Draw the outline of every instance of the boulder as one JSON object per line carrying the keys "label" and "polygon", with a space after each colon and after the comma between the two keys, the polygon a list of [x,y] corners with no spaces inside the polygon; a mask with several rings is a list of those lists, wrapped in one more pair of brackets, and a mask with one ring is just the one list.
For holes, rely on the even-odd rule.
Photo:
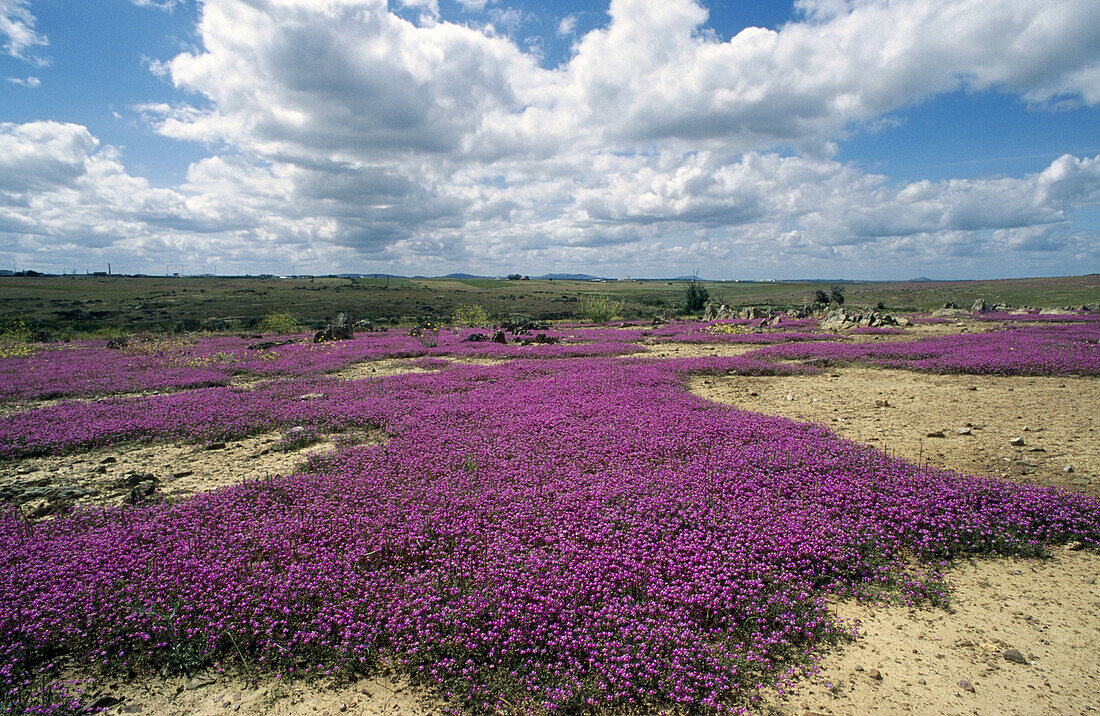
{"label": "boulder", "polygon": [[988,309],[984,299],[978,298],[973,304],[970,311],[977,313],[985,313]]}
{"label": "boulder", "polygon": [[354,338],[354,331],[346,313],[340,312],[331,323],[328,324],[324,330],[316,332],[313,339],[314,343],[342,340],[346,340]]}

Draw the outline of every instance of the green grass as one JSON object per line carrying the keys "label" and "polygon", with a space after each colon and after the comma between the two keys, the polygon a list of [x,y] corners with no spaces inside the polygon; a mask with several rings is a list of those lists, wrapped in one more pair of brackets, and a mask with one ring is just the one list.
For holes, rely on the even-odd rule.
{"label": "green grass", "polygon": [[[475,303],[485,308],[493,320],[513,315],[555,320],[580,319],[585,301],[599,295],[624,304],[619,314],[626,319],[648,319],[655,314],[676,315],[685,301],[686,282],[642,281],[591,282],[550,280],[442,279],[245,278],[211,277],[179,278],[147,277],[38,276],[34,277],[0,277],[0,320],[19,320],[63,334],[109,329],[144,330],[171,330],[175,325],[190,331],[214,320],[228,321],[246,331],[275,310],[291,310],[307,328],[320,327],[341,310],[354,320],[365,318],[413,323],[420,317],[447,322],[459,306]],[[846,307],[871,308],[881,301],[888,311],[929,311],[951,301],[967,309],[975,299],[1047,308],[1100,302],[1100,275],[1076,277],[940,283],[845,283]],[[760,305],[786,308],[811,303],[815,291],[828,285],[803,283],[704,282],[711,300],[733,306]]]}

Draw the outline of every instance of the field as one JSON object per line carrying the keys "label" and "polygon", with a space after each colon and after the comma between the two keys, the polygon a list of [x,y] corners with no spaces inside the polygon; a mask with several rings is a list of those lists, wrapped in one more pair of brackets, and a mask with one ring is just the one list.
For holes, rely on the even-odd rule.
{"label": "field", "polygon": [[[409,321],[421,317],[447,318],[462,304],[480,304],[493,315],[519,314],[547,320],[580,319],[583,298],[603,295],[622,302],[621,316],[630,319],[679,314],[684,301],[684,282],[620,281],[603,283],[550,280],[437,279],[247,278],[196,277],[176,278],[71,276],[0,277],[0,322],[18,320],[60,333],[111,328],[142,330],[200,329],[204,326],[229,324],[248,329],[276,307],[291,307],[307,326],[318,326],[341,310],[356,319]],[[950,300],[967,309],[977,299],[1016,306],[1061,307],[1095,303],[1100,295],[1100,275],[1052,279],[1016,279],[970,282],[845,283],[849,304],[872,308],[882,302],[885,311],[932,311]],[[705,282],[712,299],[730,305],[758,305],[785,309],[811,303],[817,290],[829,291],[829,284],[793,283]]]}
{"label": "field", "polygon": [[[778,307],[807,305],[818,285],[707,284],[713,299],[777,309],[772,319],[640,321],[682,301],[683,284],[455,281],[174,279],[18,277],[22,315],[5,288],[5,317],[55,331],[112,330],[112,337],[40,343],[11,331],[0,348],[0,595],[0,707],[11,713],[278,713],[542,714],[1077,713],[1100,708],[1100,450],[1100,312],[1063,308],[1097,302],[1097,277],[963,284],[846,285],[847,303],[910,312],[904,325],[825,330],[820,315],[778,315]],[[345,309],[355,318],[441,317],[473,303],[499,318],[512,313],[568,319],[491,339],[495,326],[397,325],[342,341],[311,343],[308,335],[119,332],[214,318],[245,324],[288,306],[308,324]],[[948,301],[967,306],[975,299],[1059,310],[925,316]],[[620,320],[602,325],[575,320],[587,294],[622,300]]]}

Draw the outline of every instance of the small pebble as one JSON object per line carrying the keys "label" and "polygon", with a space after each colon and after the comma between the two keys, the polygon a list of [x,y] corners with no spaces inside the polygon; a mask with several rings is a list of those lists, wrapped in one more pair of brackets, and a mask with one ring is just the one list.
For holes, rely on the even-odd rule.
{"label": "small pebble", "polygon": [[974,688],[972,684],[968,680],[964,679],[960,679],[957,684],[963,691],[970,692],[974,692]]}

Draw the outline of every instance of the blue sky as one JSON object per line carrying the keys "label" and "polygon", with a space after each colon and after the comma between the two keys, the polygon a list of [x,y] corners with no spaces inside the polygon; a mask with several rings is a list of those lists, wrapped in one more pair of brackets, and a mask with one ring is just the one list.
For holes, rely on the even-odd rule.
{"label": "blue sky", "polygon": [[803,0],[793,3],[689,0],[539,3],[473,0],[204,0],[0,0],[0,257],[9,265],[51,271],[98,269],[156,272],[184,263],[187,273],[217,264],[219,272],[354,271],[408,273],[581,271],[606,275],[659,276],[699,272],[711,278],[952,278],[1075,274],[1100,271],[1100,18],[1084,0]]}

